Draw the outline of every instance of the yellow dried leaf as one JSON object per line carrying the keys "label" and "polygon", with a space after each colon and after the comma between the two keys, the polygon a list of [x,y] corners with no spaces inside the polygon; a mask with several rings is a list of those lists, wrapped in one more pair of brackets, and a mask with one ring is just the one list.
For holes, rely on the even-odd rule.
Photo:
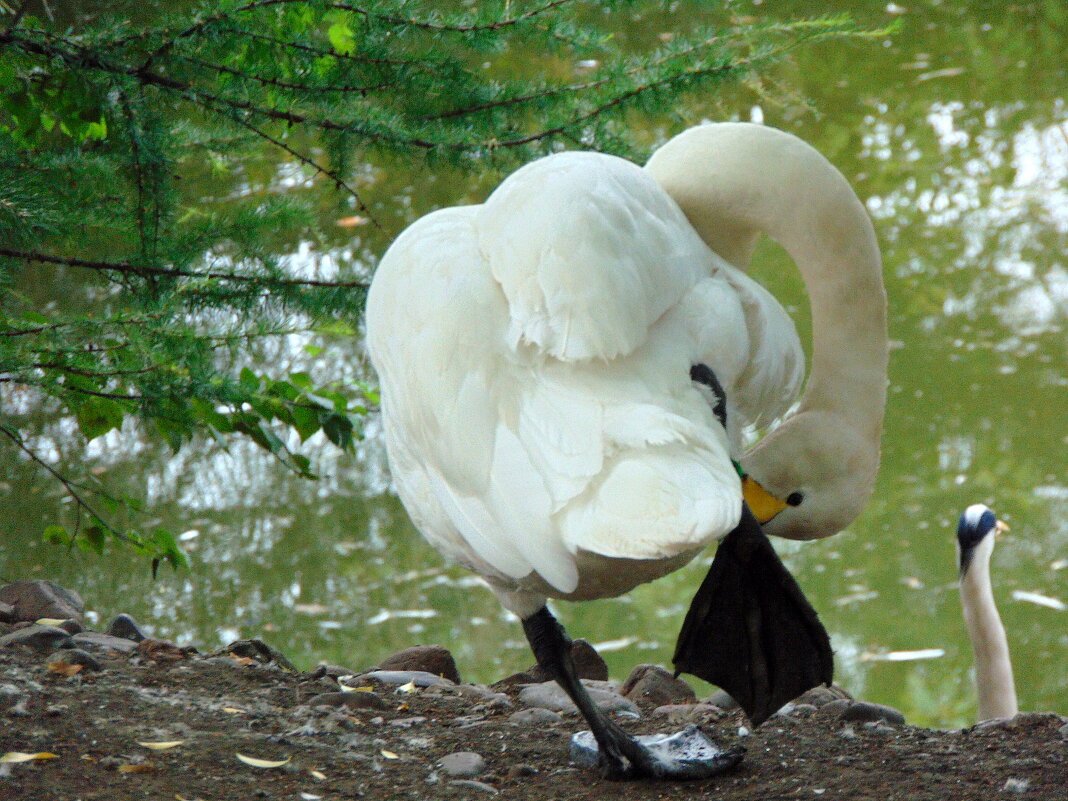
{"label": "yellow dried leaf", "polygon": [[248,765],[259,768],[275,768],[286,764],[291,761],[291,757],[281,760],[265,760],[246,756],[240,753],[236,753],[237,758],[242,762]]}
{"label": "yellow dried leaf", "polygon": [[47,667],[50,672],[60,675],[68,677],[74,676],[83,670],[84,666],[79,664],[71,664],[61,660],[57,660],[47,663]]}
{"label": "yellow dried leaf", "polygon": [[179,740],[175,741],[155,742],[145,742],[137,741],[137,744],[148,749],[159,751],[169,750],[185,743],[185,740]]}
{"label": "yellow dried leaf", "polygon": [[316,770],[309,771],[311,776],[319,780],[324,780],[327,778],[325,774],[320,771]]}
{"label": "yellow dried leaf", "polygon": [[249,666],[257,664],[256,660],[250,657],[245,657],[241,656],[231,655],[231,659],[236,663],[242,666]]}
{"label": "yellow dried leaf", "polygon": [[125,764],[118,766],[118,770],[123,773],[141,773],[152,772],[155,768],[152,764],[145,762],[147,763]]}
{"label": "yellow dried leaf", "polygon": [[384,758],[389,759],[399,759],[399,755],[393,752],[388,750],[382,749],[380,753]]}
{"label": "yellow dried leaf", "polygon": [[234,714],[242,713],[242,714],[246,711],[241,709],[232,707],[223,707],[222,710],[223,711]]}
{"label": "yellow dried leaf", "polygon": [[401,711],[408,711],[410,708],[409,704],[406,701],[398,706],[396,711],[400,712]]}
{"label": "yellow dried leaf", "polygon": [[373,686],[368,685],[357,687],[351,687],[347,685],[338,683],[340,688],[341,688],[342,692],[373,692],[374,690]]}
{"label": "yellow dried leaf", "polygon": [[58,758],[58,755],[50,752],[27,753],[21,752],[8,752],[0,756],[0,763],[17,763],[38,760]]}
{"label": "yellow dried leaf", "polygon": [[48,618],[41,618],[33,622],[38,625],[44,625],[48,626],[57,627],[68,619]]}
{"label": "yellow dried leaf", "polygon": [[402,685],[397,688],[398,692],[402,692],[409,693],[415,692],[417,690],[414,680]]}

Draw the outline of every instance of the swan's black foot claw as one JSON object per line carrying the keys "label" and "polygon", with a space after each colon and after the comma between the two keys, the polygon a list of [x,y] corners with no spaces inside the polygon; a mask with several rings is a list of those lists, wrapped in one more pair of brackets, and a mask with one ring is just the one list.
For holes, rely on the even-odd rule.
{"label": "swan's black foot claw", "polygon": [[616,780],[628,780],[640,778],[663,779],[704,779],[723,773],[739,764],[746,750],[740,746],[725,750],[716,745],[696,726],[689,726],[681,732],[671,735],[649,735],[631,738],[620,730],[609,734],[607,747],[602,751],[590,731],[585,731],[574,735],[571,742],[570,754],[573,761],[585,767],[597,767],[605,778]]}

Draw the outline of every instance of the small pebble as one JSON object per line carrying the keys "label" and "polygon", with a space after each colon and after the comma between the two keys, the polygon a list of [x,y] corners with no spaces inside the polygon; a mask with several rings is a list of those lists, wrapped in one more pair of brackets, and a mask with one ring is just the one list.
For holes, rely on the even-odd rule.
{"label": "small pebble", "polygon": [[1020,794],[1027,792],[1030,784],[1029,780],[1014,778],[1007,779],[1002,791]]}
{"label": "small pebble", "polygon": [[52,650],[69,641],[71,636],[68,632],[57,627],[33,624],[13,631],[0,637],[0,647],[15,645],[21,645],[42,651]]}
{"label": "small pebble", "polygon": [[889,724],[902,725],[905,721],[904,715],[897,710],[887,706],[861,701],[854,701],[839,714],[839,719],[844,721],[859,722],[869,722],[884,721]]}
{"label": "small pebble", "polygon": [[458,779],[448,782],[453,786],[480,790],[497,796],[499,791],[495,788],[483,782],[463,779]]}
{"label": "small pebble", "polygon": [[543,725],[557,723],[562,720],[562,716],[551,710],[539,707],[533,707],[516,712],[509,716],[508,721],[513,724],[522,726],[537,725]]}
{"label": "small pebble", "polygon": [[66,648],[56,652],[52,657],[70,665],[81,665],[86,671],[99,671],[103,669],[101,664],[96,658],[86,651],[78,648]]}
{"label": "small pebble", "polygon": [[141,630],[132,616],[125,613],[120,613],[112,622],[108,628],[106,633],[113,636],[130,640],[134,642],[139,642],[147,638]]}
{"label": "small pebble", "polygon": [[482,774],[486,768],[486,764],[482,756],[474,752],[456,752],[444,756],[437,764],[437,768],[447,776],[455,778],[471,778]]}

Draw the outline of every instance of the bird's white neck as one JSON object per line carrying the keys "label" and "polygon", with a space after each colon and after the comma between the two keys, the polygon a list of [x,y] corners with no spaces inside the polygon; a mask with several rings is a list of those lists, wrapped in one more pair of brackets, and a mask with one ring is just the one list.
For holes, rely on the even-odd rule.
{"label": "bird's white neck", "polygon": [[1005,632],[995,604],[990,580],[989,561],[992,543],[981,543],[960,582],[960,592],[964,617],[974,651],[979,720],[1013,717],[1018,711],[1012,666]]}
{"label": "bird's white neck", "polygon": [[773,534],[802,539],[834,535],[858,515],[874,487],[886,397],[888,345],[881,260],[873,227],[864,207],[842,174],[813,148],[792,135],[762,126],[734,122],[694,127],[669,142],[654,154],[646,167],[682,208],[692,225],[713,251],[744,270],[761,233],[769,236],[786,250],[800,270],[809,295],[813,322],[812,366],[799,408],[743,457],[741,463],[766,489],[781,496],[813,484],[837,485],[819,505],[810,501],[808,511],[779,515]]}

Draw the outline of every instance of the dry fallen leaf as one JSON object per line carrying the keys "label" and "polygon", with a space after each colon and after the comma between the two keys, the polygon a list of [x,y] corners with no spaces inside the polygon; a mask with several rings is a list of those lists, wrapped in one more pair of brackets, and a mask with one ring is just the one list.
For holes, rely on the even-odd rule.
{"label": "dry fallen leaf", "polygon": [[231,659],[236,663],[242,666],[248,666],[256,664],[256,660],[250,657],[245,657],[241,656],[231,655]]}
{"label": "dry fallen leaf", "polygon": [[303,792],[300,793],[301,798],[305,801],[320,801],[322,798],[322,796]]}
{"label": "dry fallen leaf", "polygon": [[246,711],[241,709],[232,707],[222,707],[222,711],[234,714],[242,714]]}
{"label": "dry fallen leaf", "polygon": [[272,768],[279,767],[286,764],[291,761],[291,757],[281,760],[265,760],[246,756],[240,753],[236,753],[237,758],[242,762],[248,765],[259,768]]}
{"label": "dry fallen leaf", "polygon": [[316,770],[310,770],[309,772],[311,776],[319,780],[324,780],[327,778],[325,774],[320,771]]}
{"label": "dry fallen leaf", "polygon": [[415,692],[417,688],[413,680],[405,684],[398,687],[397,690],[399,692],[410,693]]}
{"label": "dry fallen leaf", "polygon": [[350,216],[342,218],[336,220],[336,225],[343,227],[356,227],[364,225],[368,223],[368,218],[360,216]]}
{"label": "dry fallen leaf", "polygon": [[137,744],[146,748],[153,750],[161,751],[168,750],[183,744],[187,741],[184,740],[176,740],[178,741],[155,742],[145,742],[137,741]]}
{"label": "dry fallen leaf", "polygon": [[391,751],[386,750],[382,749],[380,753],[384,758],[389,759],[399,759],[399,755]]}
{"label": "dry fallen leaf", "polygon": [[79,664],[71,664],[61,660],[57,660],[47,663],[47,667],[50,672],[60,675],[68,677],[74,676],[83,670],[84,666]]}
{"label": "dry fallen leaf", "polygon": [[143,763],[118,765],[118,770],[123,773],[145,773],[154,771],[155,767],[151,763],[145,762]]}
{"label": "dry fallen leaf", "polygon": [[368,685],[357,687],[353,687],[339,683],[339,686],[343,692],[373,692],[374,690],[373,686]]}
{"label": "dry fallen leaf", "polygon": [[21,752],[8,752],[0,756],[0,763],[17,763],[35,760],[52,759],[58,758],[58,755],[50,752],[27,753]]}
{"label": "dry fallen leaf", "polygon": [[35,624],[56,627],[65,622],[68,619],[50,618],[42,618],[35,620]]}

